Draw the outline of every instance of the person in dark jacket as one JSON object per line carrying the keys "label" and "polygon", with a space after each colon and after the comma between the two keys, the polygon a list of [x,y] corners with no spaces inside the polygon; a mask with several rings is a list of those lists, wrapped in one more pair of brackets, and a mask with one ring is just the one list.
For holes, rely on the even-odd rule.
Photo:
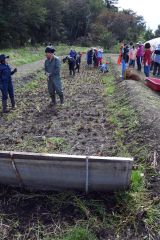
{"label": "person in dark jacket", "polygon": [[122,62],[122,79],[125,79],[126,65],[128,63],[129,59],[129,48],[127,44],[123,44],[125,45],[123,46],[121,51],[122,57],[121,55],[122,60],[121,64]]}
{"label": "person in dark jacket", "polygon": [[82,55],[79,51],[76,57],[76,66],[75,70],[78,70],[78,74],[80,70],[81,58]]}
{"label": "person in dark jacket", "polygon": [[98,58],[97,53],[98,55],[98,51],[95,47],[94,51],[93,56],[94,67],[98,67]]}
{"label": "person in dark jacket", "polygon": [[87,64],[90,68],[92,66],[93,60],[93,51],[91,48],[87,53]]}
{"label": "person in dark jacket", "polygon": [[63,59],[63,63],[64,63],[68,62],[69,70],[70,75],[73,76],[71,75],[75,76],[75,71],[76,61],[73,57],[67,56]]}
{"label": "person in dark jacket", "polygon": [[47,58],[45,62],[45,73],[47,77],[48,83],[48,91],[51,98],[51,105],[55,106],[56,104],[56,92],[59,96],[61,104],[65,103],[64,102],[64,97],[62,87],[60,74],[61,64],[59,58],[54,55],[55,50],[54,47],[50,46],[47,46],[45,50],[46,56]]}
{"label": "person in dark jacket", "polygon": [[7,113],[8,111],[7,107],[7,103],[8,95],[9,95],[12,107],[13,110],[15,107],[14,89],[13,87],[12,78],[11,76],[15,73],[17,72],[17,70],[16,68],[12,71],[10,66],[8,64],[6,59],[10,57],[3,54],[1,54],[0,57],[0,89],[2,93],[2,109],[3,113]]}

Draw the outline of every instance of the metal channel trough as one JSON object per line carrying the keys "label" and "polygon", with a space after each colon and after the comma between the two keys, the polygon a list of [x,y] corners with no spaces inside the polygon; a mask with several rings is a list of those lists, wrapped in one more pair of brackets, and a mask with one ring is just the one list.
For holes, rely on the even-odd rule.
{"label": "metal channel trough", "polygon": [[0,183],[2,184],[34,190],[67,190],[71,189],[76,190],[85,191],[86,193],[94,191],[104,191],[102,192],[111,191],[124,190],[129,187],[132,168],[133,162],[132,158],[105,157],[85,156],[49,154],[41,154],[21,152],[8,152],[0,151]]}

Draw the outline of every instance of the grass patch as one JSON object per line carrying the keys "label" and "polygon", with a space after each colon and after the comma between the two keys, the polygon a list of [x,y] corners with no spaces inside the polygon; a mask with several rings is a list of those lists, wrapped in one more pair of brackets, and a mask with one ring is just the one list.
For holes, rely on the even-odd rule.
{"label": "grass patch", "polygon": [[84,228],[75,228],[71,230],[62,238],[56,240],[96,240],[96,237],[88,230]]}
{"label": "grass patch", "polygon": [[[30,46],[32,47],[26,47],[15,49],[1,49],[0,52],[10,56],[9,63],[14,66],[14,65],[17,66],[34,62],[42,59],[45,58],[45,51],[44,53],[45,48],[44,46],[40,46],[34,47]],[[76,46],[68,46],[64,44],[60,44],[60,45],[55,46],[56,50],[56,55],[59,56],[64,55],[68,55],[69,52],[71,48],[73,48],[77,51],[86,52],[88,48],[84,47]]]}
{"label": "grass patch", "polygon": [[27,90],[32,91],[38,88],[39,86],[39,85],[38,81],[34,80],[30,82],[27,83],[27,85],[26,83],[24,87],[26,91],[29,91]]}
{"label": "grass patch", "polygon": [[44,140],[46,144],[47,149],[54,150],[52,151],[57,150],[60,152],[68,148],[69,146],[67,142],[64,138],[56,137],[52,137],[50,138],[45,138]]}
{"label": "grass patch", "polygon": [[[31,91],[33,93],[37,91],[39,88],[40,90],[40,86],[43,86],[44,78],[44,72],[42,71],[40,71],[34,74],[32,74],[27,77],[25,77],[24,82],[20,82],[20,85],[15,89],[15,93],[17,93],[14,95],[20,94],[23,92],[26,92]],[[46,81],[46,87],[47,85],[47,79]],[[19,84],[18,82],[17,85]]]}
{"label": "grass patch", "polygon": [[17,66],[25,64],[30,63],[37,61],[41,59],[43,59],[44,55],[44,48],[42,47],[23,47],[25,48],[11,49],[4,49],[0,50],[0,52],[10,56],[9,62],[11,65],[15,65]]}
{"label": "grass patch", "polygon": [[131,189],[133,192],[144,191],[145,188],[144,183],[144,178],[143,180],[144,176],[144,172],[140,170],[135,170],[132,172],[131,181]]}

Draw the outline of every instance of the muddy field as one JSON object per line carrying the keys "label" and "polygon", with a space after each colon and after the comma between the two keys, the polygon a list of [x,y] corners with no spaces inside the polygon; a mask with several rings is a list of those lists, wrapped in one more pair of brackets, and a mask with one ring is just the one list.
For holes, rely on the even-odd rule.
{"label": "muddy field", "polygon": [[[35,78],[29,80],[20,86],[15,86],[16,92],[17,109],[0,119],[1,131],[0,136],[1,140],[0,145],[0,150],[10,150],[42,152],[77,154],[103,155],[105,156],[111,154],[111,150],[112,146],[109,127],[107,123],[106,112],[107,109],[105,100],[103,84],[100,79],[100,75],[96,69],[90,70],[86,70],[84,65],[82,68],[81,73],[73,77],[68,76],[68,70],[67,65],[65,65],[62,74],[62,79],[64,87],[65,103],[62,107],[58,102],[56,110],[49,106],[49,98],[48,96],[46,80],[43,73],[39,73]],[[57,99],[59,101],[58,96]]]}
{"label": "muddy field", "polygon": [[[45,76],[42,71],[15,80],[15,86],[17,109],[0,117],[0,150],[8,150],[41,152],[114,156],[131,156],[135,157],[134,169],[145,177],[145,181],[141,176],[132,182],[131,190],[125,193],[107,194],[94,193],[86,197],[82,193],[68,192],[59,193],[55,192],[49,193],[40,192],[32,193],[2,186],[0,196],[0,239],[5,240],[92,240],[147,240],[159,240],[159,217],[158,212],[160,208],[159,203],[159,163],[158,140],[155,141],[156,131],[151,124],[144,124],[145,108],[142,115],[136,103],[133,88],[134,82],[128,86],[128,82],[120,82],[118,78],[119,72],[114,64],[110,63],[110,72],[106,75],[101,74],[95,69],[87,69],[84,62],[80,73],[73,77],[69,76],[67,65],[63,65],[62,76],[65,98],[65,104],[61,106],[57,95],[58,102],[56,109],[50,106]],[[92,233],[84,237],[68,237],[67,232],[76,228],[84,229]],[[111,57],[113,63],[115,60]]]}

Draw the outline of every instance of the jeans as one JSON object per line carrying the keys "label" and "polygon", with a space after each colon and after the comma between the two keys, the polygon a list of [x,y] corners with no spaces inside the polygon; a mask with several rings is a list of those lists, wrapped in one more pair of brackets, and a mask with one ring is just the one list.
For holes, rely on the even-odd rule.
{"label": "jeans", "polygon": [[[153,75],[157,75],[155,74],[160,75],[160,63],[154,62],[154,66]],[[157,71],[158,71],[158,72],[157,73]]]}
{"label": "jeans", "polygon": [[126,67],[126,63],[124,59],[122,61],[122,76],[123,80],[125,77]]}
{"label": "jeans", "polygon": [[135,60],[130,60],[129,65],[131,68],[131,65],[134,69],[135,65]]}
{"label": "jeans", "polygon": [[144,66],[144,72],[147,78],[148,76],[149,78],[150,72],[150,65],[146,65],[148,66]]}
{"label": "jeans", "polygon": [[137,57],[137,65],[138,71],[141,71],[142,65],[142,57]]}

